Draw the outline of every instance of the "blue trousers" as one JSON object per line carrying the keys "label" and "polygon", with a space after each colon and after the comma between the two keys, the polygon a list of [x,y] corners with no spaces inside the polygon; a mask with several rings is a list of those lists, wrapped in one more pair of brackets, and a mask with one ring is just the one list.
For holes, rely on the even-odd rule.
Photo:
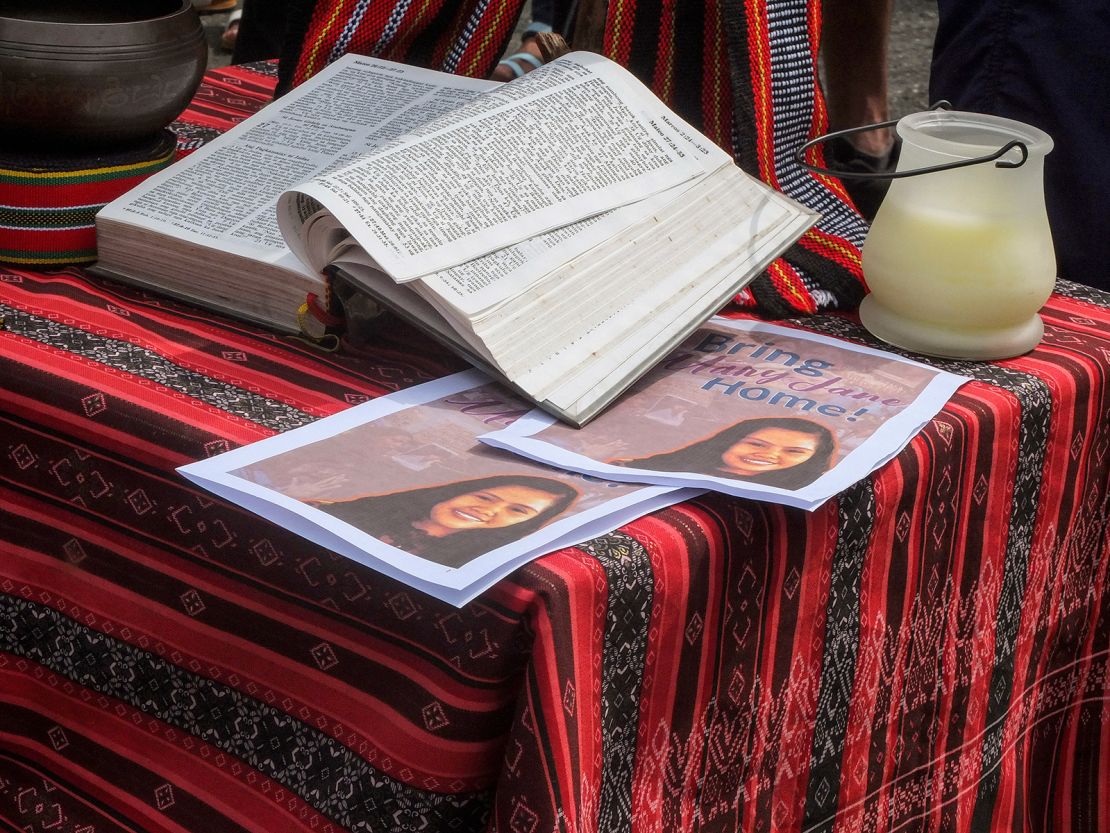
{"label": "blue trousers", "polygon": [[939,20],[930,76],[930,100],[948,99],[959,110],[989,113],[1029,123],[1047,132],[1054,139],[1054,148],[1045,161],[1046,199],[1060,277],[1110,291],[1110,58],[1110,4],[1097,0],[938,0]]}

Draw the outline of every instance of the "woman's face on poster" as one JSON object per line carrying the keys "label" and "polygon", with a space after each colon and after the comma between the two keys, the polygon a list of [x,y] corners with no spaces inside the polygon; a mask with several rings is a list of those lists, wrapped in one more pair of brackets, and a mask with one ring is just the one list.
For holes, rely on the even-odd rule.
{"label": "woman's face on poster", "polygon": [[805,462],[815,455],[820,440],[816,436],[800,431],[783,428],[763,428],[746,435],[727,449],[722,455],[722,467],[725,471],[742,476],[751,476],[785,469]]}
{"label": "woman's face on poster", "polygon": [[434,505],[429,514],[430,521],[447,531],[457,531],[479,529],[499,529],[532,519],[551,507],[557,499],[554,494],[528,486],[503,485],[465,493]]}

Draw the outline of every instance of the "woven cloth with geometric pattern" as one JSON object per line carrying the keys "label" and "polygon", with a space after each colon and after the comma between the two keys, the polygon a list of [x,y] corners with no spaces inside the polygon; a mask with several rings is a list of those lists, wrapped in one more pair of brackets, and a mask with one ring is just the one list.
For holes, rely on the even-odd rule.
{"label": "woven cloth with geometric pattern", "polygon": [[25,265],[54,266],[90,263],[97,258],[94,216],[105,205],[175,159],[176,137],[170,130],[162,130],[149,139],[124,149],[110,152],[74,154],[33,152],[29,149],[0,149],[0,261]]}

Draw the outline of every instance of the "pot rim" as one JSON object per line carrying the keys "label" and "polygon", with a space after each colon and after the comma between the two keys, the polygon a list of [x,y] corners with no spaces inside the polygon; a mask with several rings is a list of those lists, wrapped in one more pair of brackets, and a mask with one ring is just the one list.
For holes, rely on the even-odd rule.
{"label": "pot rim", "polygon": [[87,65],[91,61],[99,63],[108,63],[138,59],[147,60],[153,57],[171,58],[180,55],[190,55],[194,53],[199,43],[206,43],[202,33],[193,36],[175,37],[173,41],[151,40],[136,43],[133,37],[124,43],[114,44],[104,42],[85,44],[30,43],[0,39],[0,63],[7,58],[42,61],[55,63],[72,61]]}
{"label": "pot rim", "polygon": [[133,42],[136,28],[167,23],[195,23],[196,29],[204,29],[191,0],[177,0],[177,8],[160,15],[113,22],[74,22],[39,20],[22,17],[11,17],[0,12],[0,41],[55,46],[69,46],[59,40],[60,31],[65,30],[87,37],[91,36],[97,44],[116,41],[122,44]]}
{"label": "pot rim", "polygon": [[[1030,124],[989,114],[967,111],[936,109],[909,114],[900,119],[896,128],[899,138],[938,154],[963,159],[978,156],[991,149],[1000,147],[1009,141],[1017,140],[1024,143],[1030,155],[1045,156],[1053,149],[1053,141],[1050,135]],[[976,141],[971,141],[968,136],[978,134]]]}

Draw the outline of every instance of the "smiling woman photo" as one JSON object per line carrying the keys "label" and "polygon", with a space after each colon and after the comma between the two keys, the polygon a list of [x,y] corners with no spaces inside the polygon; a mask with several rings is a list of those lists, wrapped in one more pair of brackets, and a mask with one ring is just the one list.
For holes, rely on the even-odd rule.
{"label": "smiling woman photo", "polygon": [[521,475],[500,475],[452,482],[424,488],[331,501],[312,500],[305,502],[364,531],[385,543],[445,566],[458,567],[478,556],[525,536],[540,528],[570,507],[580,494],[573,486],[550,478]]}
{"label": "smiling woman photo", "polygon": [[829,429],[811,420],[792,417],[772,417],[745,420],[680,449],[635,459],[612,460],[610,464],[648,470],[700,473],[745,480],[750,482],[790,489],[796,489],[809,484],[830,468],[836,451],[836,441]]}

